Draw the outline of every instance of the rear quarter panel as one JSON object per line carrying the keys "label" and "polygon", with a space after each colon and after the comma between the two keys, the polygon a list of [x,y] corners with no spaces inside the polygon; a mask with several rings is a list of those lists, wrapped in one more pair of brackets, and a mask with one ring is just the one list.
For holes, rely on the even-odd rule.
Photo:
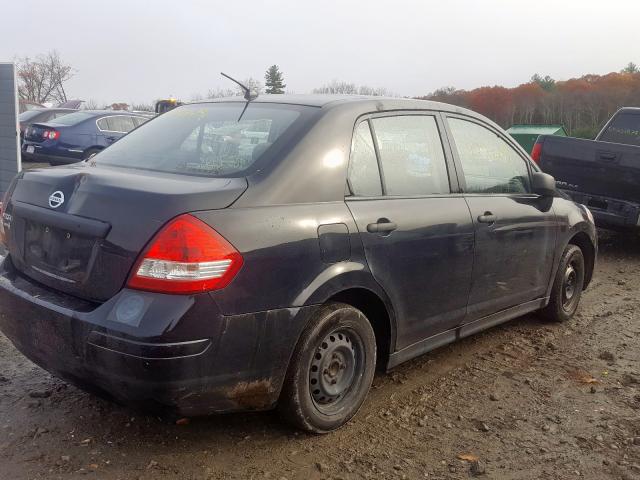
{"label": "rear quarter panel", "polygon": [[[388,298],[373,279],[368,268],[356,225],[344,201],[315,204],[306,204],[230,209],[195,213],[198,217],[213,227],[230,242],[242,254],[244,263],[236,278],[225,289],[210,293],[224,314],[231,315],[281,308],[289,308],[323,303],[334,294],[351,287],[364,287],[376,293],[389,305]],[[333,256],[321,252],[318,230],[321,225],[341,225],[348,248],[342,248]]]}
{"label": "rear quarter panel", "polygon": [[[96,143],[96,136],[95,119],[90,119],[80,124],[65,128],[60,140],[60,147],[67,149],[85,150]],[[78,158],[82,158],[82,154],[80,153],[74,156]]]}

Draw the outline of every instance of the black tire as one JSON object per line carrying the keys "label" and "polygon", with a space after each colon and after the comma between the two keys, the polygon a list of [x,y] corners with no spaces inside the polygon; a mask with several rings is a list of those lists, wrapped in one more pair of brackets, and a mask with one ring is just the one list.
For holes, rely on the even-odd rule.
{"label": "black tire", "polygon": [[564,250],[554,281],[548,306],[543,309],[543,314],[548,320],[556,322],[565,322],[572,318],[578,308],[584,286],[585,272],[585,263],[582,251],[578,246],[570,244]]}
{"label": "black tire", "polygon": [[300,429],[315,433],[328,433],[347,423],[357,412],[364,402],[374,377],[376,358],[376,344],[375,335],[370,323],[363,313],[352,306],[340,303],[331,303],[321,307],[303,331],[296,347],[287,372],[278,406],[279,413],[285,421]]}
{"label": "black tire", "polygon": [[88,148],[83,154],[82,160],[87,160],[89,159],[101,151],[101,149],[97,148]]}

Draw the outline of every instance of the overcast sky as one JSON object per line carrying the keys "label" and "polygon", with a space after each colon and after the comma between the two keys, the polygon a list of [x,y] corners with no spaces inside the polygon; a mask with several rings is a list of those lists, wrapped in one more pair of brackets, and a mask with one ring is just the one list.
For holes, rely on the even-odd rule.
{"label": "overcast sky", "polygon": [[67,89],[71,97],[104,101],[146,102],[172,94],[184,100],[213,88],[232,86],[218,75],[221,70],[240,78],[252,76],[263,81],[265,69],[276,63],[284,73],[288,91],[304,94],[334,78],[375,87],[385,87],[400,95],[423,95],[445,85],[468,89],[484,85],[514,86],[527,81],[536,72],[562,80],[588,73],[601,74],[619,70],[630,61],[640,64],[640,0],[394,0],[319,0],[226,1],[170,0],[111,0],[104,2],[81,0],[1,0],[0,16],[16,19],[2,24],[0,31],[0,61],[12,60],[16,56],[34,56],[54,48],[77,70]]}

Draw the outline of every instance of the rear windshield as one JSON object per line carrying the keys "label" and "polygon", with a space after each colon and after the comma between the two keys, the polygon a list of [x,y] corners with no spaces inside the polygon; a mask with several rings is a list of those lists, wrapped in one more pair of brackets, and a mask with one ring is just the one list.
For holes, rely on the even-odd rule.
{"label": "rear windshield", "polygon": [[66,125],[70,126],[75,125],[81,122],[96,116],[95,114],[82,112],[71,113],[60,117],[58,117],[50,122],[61,125]]}
{"label": "rear windshield", "polygon": [[161,115],[130,133],[93,159],[101,164],[165,172],[219,177],[230,176],[243,176],[296,121],[310,114],[314,107],[280,104],[231,102],[227,103],[195,104],[182,106]]}
{"label": "rear windshield", "polygon": [[616,143],[626,144],[640,146],[640,113],[623,112],[615,116],[599,140]]}

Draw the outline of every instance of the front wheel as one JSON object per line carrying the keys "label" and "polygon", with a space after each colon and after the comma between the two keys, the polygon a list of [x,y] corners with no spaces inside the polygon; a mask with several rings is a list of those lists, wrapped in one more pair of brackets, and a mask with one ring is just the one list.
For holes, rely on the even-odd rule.
{"label": "front wheel", "polygon": [[564,322],[572,318],[578,307],[583,289],[585,276],[585,263],[582,251],[578,246],[569,244],[565,249],[561,258],[559,267],[554,281],[548,306],[543,310],[543,314],[551,321]]}
{"label": "front wheel", "polygon": [[357,412],[365,400],[373,379],[376,360],[376,344],[374,332],[368,320],[362,312],[348,305],[339,303],[333,303],[322,306],[303,332],[296,348],[288,370],[278,408],[283,419],[301,429],[315,433],[327,433],[340,427],[349,421]]}

